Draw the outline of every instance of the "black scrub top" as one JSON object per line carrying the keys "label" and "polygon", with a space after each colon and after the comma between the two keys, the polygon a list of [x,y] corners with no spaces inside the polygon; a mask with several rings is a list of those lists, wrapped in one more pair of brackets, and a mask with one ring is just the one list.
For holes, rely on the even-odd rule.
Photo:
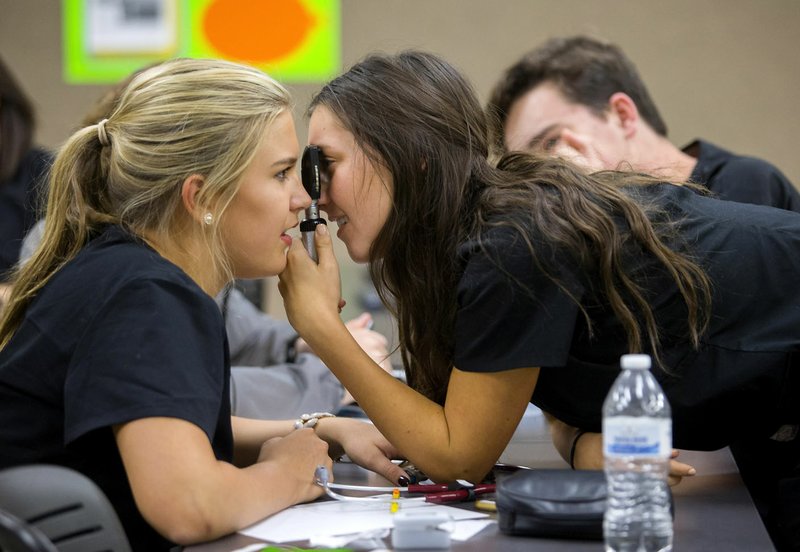
{"label": "black scrub top", "polygon": [[684,152],[696,158],[697,162],[690,177],[691,181],[704,185],[720,199],[770,206],[800,212],[800,193],[778,168],[764,160],[747,156],[738,155],[703,140],[696,140],[683,148]]}
{"label": "black scrub top", "polygon": [[118,512],[134,550],[167,550],[172,546],[149,526],[136,509],[111,426],[146,417],[175,417],[191,422],[205,431],[218,459],[229,461],[233,457],[229,394],[229,363],[223,320],[215,302],[179,268],[118,226],[110,226],[49,280],[30,305],[17,332],[0,354],[0,468],[29,463],[53,463],[79,470],[98,483]]}
{"label": "black scrub top", "polygon": [[10,271],[18,261],[21,247],[25,235],[35,222],[45,195],[46,179],[49,170],[51,159],[50,153],[41,149],[34,148],[26,154],[15,174],[10,180],[0,183],[0,282],[6,281]]}
{"label": "black scrub top", "polygon": [[[722,201],[698,195],[685,188],[665,184],[630,190],[663,222],[665,215],[680,222],[672,247],[688,250],[708,273],[713,292],[710,326],[698,351],[691,346],[685,332],[686,309],[676,286],[653,258],[627,247],[624,261],[652,291],[646,295],[661,331],[664,366],[653,370],[666,392],[672,408],[674,445],[679,448],[709,450],[720,448],[745,433],[770,436],[780,424],[798,422],[800,358],[800,214],[773,208]],[[524,242],[508,229],[493,229],[485,239],[485,251],[474,242],[465,243],[459,251],[465,267],[458,288],[454,366],[465,371],[493,372],[522,367],[542,367],[531,402],[565,422],[592,431],[600,431],[602,402],[618,372],[619,356],[628,352],[625,333],[602,295],[595,291],[596,273],[578,267],[576,261],[540,237],[533,237],[541,265],[533,264]],[[592,319],[594,333],[591,337],[578,300]],[[558,287],[544,272],[560,277],[563,283]]]}

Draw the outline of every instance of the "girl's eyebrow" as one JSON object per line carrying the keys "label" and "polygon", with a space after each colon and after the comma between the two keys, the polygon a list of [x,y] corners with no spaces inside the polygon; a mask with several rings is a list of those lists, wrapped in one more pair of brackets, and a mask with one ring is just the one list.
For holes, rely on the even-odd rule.
{"label": "girl's eyebrow", "polygon": [[295,165],[297,162],[297,157],[287,157],[274,162],[272,165],[273,167],[285,165]]}

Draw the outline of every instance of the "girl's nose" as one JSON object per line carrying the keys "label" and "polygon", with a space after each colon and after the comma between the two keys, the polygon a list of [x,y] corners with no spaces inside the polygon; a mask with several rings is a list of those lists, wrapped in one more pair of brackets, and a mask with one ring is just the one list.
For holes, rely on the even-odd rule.
{"label": "girl's nose", "polygon": [[291,197],[291,202],[292,210],[296,210],[298,211],[306,208],[311,205],[311,198],[307,191],[306,191],[299,178],[296,178],[296,185]]}

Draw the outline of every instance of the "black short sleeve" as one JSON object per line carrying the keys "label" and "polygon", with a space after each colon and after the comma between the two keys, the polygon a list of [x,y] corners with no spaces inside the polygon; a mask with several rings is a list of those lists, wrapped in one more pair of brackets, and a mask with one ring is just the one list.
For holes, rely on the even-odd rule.
{"label": "black short sleeve", "polygon": [[200,426],[213,441],[224,385],[224,372],[219,368],[225,364],[220,315],[212,301],[199,301],[194,290],[167,280],[133,280],[117,289],[87,326],[84,336],[78,343],[65,383],[65,441],[69,442],[89,431],[143,417],[165,416],[181,418]]}
{"label": "black short sleeve", "polygon": [[114,425],[149,417],[173,417],[193,423],[206,433],[217,460],[230,461],[233,448],[229,396],[230,370],[222,315],[214,300],[183,271],[124,228],[110,225],[91,240],[74,259],[52,276],[29,305],[20,324],[10,341],[0,351],[0,468],[27,463],[61,464],[83,472],[99,485],[116,509],[134,550],[169,550],[172,546],[144,521],[136,506],[112,429]]}
{"label": "black short sleeve", "polygon": [[739,202],[770,206],[800,212],[800,193],[778,168],[764,160],[747,156],[738,155],[703,140],[696,140],[681,149],[698,160],[691,174],[691,180],[704,185],[720,199]]}
{"label": "black short sleeve", "polygon": [[709,183],[709,187],[714,186],[712,190],[718,192],[721,199],[778,207],[783,209],[796,211],[800,210],[800,195],[794,187],[778,169],[761,160],[745,157],[736,157],[720,168]]}
{"label": "black short sleeve", "polygon": [[[535,263],[524,240],[511,232],[498,230],[493,233],[482,248],[474,242],[463,246],[460,253],[465,262],[465,269],[458,286],[458,307],[455,326],[455,366],[463,371],[491,372],[523,367],[557,366],[566,364],[579,310],[576,300],[581,300],[583,289],[567,260],[553,253],[552,248],[542,243],[534,243],[541,266]],[[571,297],[549,277],[548,273],[559,278],[573,296]]]}
{"label": "black short sleeve", "polygon": [[39,208],[50,163],[51,155],[44,150],[34,148],[27,153],[21,162],[15,175],[7,181],[0,183],[0,281],[7,281],[8,273],[19,259],[21,245],[27,232],[35,223]]}

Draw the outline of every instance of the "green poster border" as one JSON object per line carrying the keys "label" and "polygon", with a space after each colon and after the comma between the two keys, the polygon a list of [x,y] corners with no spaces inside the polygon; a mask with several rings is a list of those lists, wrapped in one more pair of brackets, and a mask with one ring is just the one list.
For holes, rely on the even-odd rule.
{"label": "green poster border", "polygon": [[[204,7],[212,0],[178,0],[177,11],[178,38],[176,51],[160,55],[121,55],[98,57],[86,55],[83,44],[83,38],[86,31],[86,9],[84,0],[62,0],[63,44],[63,76],[66,83],[73,84],[102,84],[115,83],[142,67],[172,57],[223,57],[198,33],[193,32],[199,25],[198,19]],[[324,22],[298,50],[278,63],[268,64],[252,64],[284,82],[317,82],[327,80],[339,73],[341,66],[341,15],[340,0],[301,0],[318,21]]]}

